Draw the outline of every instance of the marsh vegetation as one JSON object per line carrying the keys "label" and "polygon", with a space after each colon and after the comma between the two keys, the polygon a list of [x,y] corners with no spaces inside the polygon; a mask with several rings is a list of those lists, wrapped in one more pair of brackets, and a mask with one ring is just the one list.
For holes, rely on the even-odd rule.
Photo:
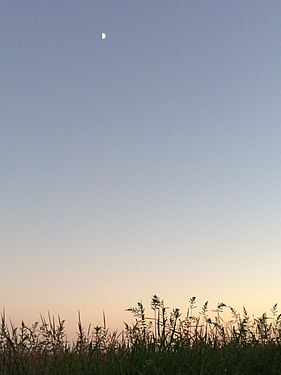
{"label": "marsh vegetation", "polygon": [[[199,309],[196,305],[196,297],[190,298],[187,310],[183,315],[178,308],[169,309],[157,295],[152,297],[148,316],[143,302],[138,302],[136,306],[128,309],[128,313],[133,314],[133,324],[125,323],[123,332],[110,332],[105,321],[102,326],[83,328],[79,313],[76,339],[73,343],[68,341],[65,329],[65,320],[48,315],[47,319],[41,316],[40,321],[28,326],[23,322],[17,327],[7,321],[4,311],[1,317],[0,340],[0,375],[25,375],[67,375],[131,374],[142,375],[164,374],[171,375],[223,374],[244,375],[248,374],[259,375],[281,374],[281,315],[277,310],[277,303],[272,307],[270,317],[265,314],[258,318],[250,317],[245,307],[241,314],[231,306],[220,303],[209,312],[208,301]],[[225,310],[231,312],[231,319],[225,322],[222,317]]]}

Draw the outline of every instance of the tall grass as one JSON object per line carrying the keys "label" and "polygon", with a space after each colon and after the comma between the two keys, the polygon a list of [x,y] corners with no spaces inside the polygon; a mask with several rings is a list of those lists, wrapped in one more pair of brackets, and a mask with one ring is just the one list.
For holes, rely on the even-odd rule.
{"label": "tall grass", "polygon": [[[244,307],[242,315],[230,306],[220,303],[209,313],[207,301],[196,315],[196,297],[190,298],[187,312],[183,316],[178,308],[169,309],[159,297],[155,295],[151,298],[150,312],[148,316],[142,301],[127,311],[134,315],[134,322],[130,324],[125,323],[123,332],[110,332],[106,325],[105,318],[102,326],[83,328],[79,312],[76,341],[68,342],[65,330],[65,321],[59,317],[56,319],[48,314],[47,320],[43,316],[29,328],[23,321],[19,327],[15,327],[11,321],[8,324],[4,310],[1,316],[0,339],[0,374],[42,375],[53,374],[62,375],[97,374],[166,374],[171,375],[196,374],[200,375],[225,374],[242,375],[281,374],[281,316],[277,310],[277,303],[271,310],[272,316],[268,317],[265,312],[260,318],[251,318]],[[225,322],[222,316],[226,308],[231,314],[231,319]]]}

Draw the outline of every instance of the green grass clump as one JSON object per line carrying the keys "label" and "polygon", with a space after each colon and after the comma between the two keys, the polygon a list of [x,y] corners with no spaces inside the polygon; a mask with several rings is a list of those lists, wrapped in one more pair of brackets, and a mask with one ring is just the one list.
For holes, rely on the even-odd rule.
{"label": "green grass clump", "polygon": [[[169,310],[158,296],[154,295],[151,301],[151,316],[147,317],[144,305],[139,301],[135,307],[127,309],[134,315],[134,323],[125,325],[124,330],[120,333],[108,331],[105,320],[103,326],[89,327],[85,331],[79,315],[76,341],[69,343],[65,331],[65,321],[58,317],[57,321],[49,314],[47,319],[41,316],[41,320],[28,327],[23,321],[20,327],[15,327],[11,322],[7,324],[4,311],[1,316],[0,339],[0,375],[77,375],[122,374],[151,375],[155,374],[180,375],[216,375],[221,374],[244,375],[260,375],[281,374],[281,316],[277,310],[277,303],[271,309],[272,317],[268,317],[265,313],[259,318],[250,318],[245,308],[242,315],[233,308],[222,303],[218,303],[212,318],[208,314],[208,301],[203,305],[199,314],[195,315],[196,297],[190,298],[187,313],[183,316],[178,308]],[[226,308],[230,311],[232,318],[226,322],[222,319],[222,313]]]}

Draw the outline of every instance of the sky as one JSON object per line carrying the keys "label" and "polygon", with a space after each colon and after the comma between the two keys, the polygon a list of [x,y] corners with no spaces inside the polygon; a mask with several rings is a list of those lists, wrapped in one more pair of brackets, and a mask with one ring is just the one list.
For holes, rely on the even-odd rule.
{"label": "sky", "polygon": [[208,300],[213,309],[219,301],[241,310],[244,305],[251,314],[260,315],[280,301],[281,224],[281,108],[280,104],[281,82],[281,1],[169,0],[16,1],[1,0],[0,7],[0,245],[1,252],[0,307],[14,321],[34,322],[49,312],[66,320],[66,326],[74,335],[79,310],[84,324],[101,324],[104,310],[109,328],[120,330],[133,319],[126,309],[141,301],[149,308],[151,298],[155,293],[171,308],[179,307],[184,314],[190,297],[197,296],[198,308]]}

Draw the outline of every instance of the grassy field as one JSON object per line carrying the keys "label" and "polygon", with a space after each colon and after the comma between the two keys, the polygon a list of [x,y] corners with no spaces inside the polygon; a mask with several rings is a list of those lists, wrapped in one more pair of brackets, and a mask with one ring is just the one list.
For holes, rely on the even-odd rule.
{"label": "grassy field", "polygon": [[[42,375],[53,374],[59,375],[122,374],[150,375],[154,374],[181,375],[216,375],[223,374],[242,375],[281,374],[281,314],[278,313],[276,304],[271,310],[273,316],[269,317],[264,313],[260,318],[251,318],[245,308],[241,316],[234,308],[221,303],[212,312],[212,319],[209,315],[207,301],[196,315],[196,297],[189,299],[189,307],[184,317],[177,308],[169,310],[157,296],[153,295],[148,316],[142,303],[138,302],[136,306],[127,310],[134,315],[134,324],[125,324],[124,330],[120,333],[108,331],[105,320],[103,326],[83,328],[79,315],[76,341],[71,343],[66,340],[65,323],[59,316],[57,320],[49,315],[47,319],[41,317],[40,321],[29,327],[22,322],[21,326],[15,327],[11,322],[7,323],[4,311],[1,317],[0,340],[0,374]],[[226,322],[222,320],[222,311],[229,309],[232,318]]]}

